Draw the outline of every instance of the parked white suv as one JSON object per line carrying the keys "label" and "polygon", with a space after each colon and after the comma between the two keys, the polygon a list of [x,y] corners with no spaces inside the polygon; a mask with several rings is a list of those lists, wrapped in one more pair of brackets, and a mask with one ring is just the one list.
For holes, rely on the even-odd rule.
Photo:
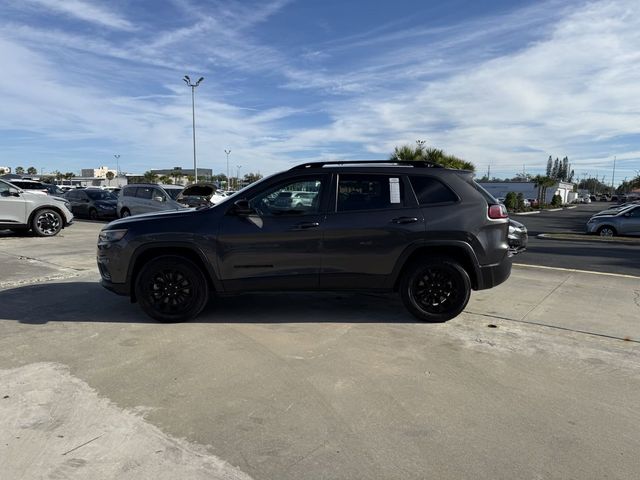
{"label": "parked white suv", "polygon": [[4,180],[0,180],[0,229],[10,229],[14,231],[32,230],[36,236],[53,236],[59,233],[62,228],[71,224],[73,220],[73,215],[68,201],[62,198],[30,193],[19,188]]}

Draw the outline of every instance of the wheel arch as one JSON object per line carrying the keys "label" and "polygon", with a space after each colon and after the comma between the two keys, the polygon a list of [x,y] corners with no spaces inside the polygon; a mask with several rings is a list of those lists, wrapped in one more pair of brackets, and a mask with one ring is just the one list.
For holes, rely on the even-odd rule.
{"label": "wheel arch", "polygon": [[62,222],[62,228],[64,228],[67,222],[66,217],[63,212],[59,207],[51,205],[52,206],[40,206],[34,209],[31,213],[28,219],[28,223],[27,224],[29,229],[31,229],[33,220],[37,214],[39,212],[43,210],[52,210],[59,214],[61,218]]}
{"label": "wheel arch", "polygon": [[482,277],[478,260],[471,246],[465,242],[459,241],[449,242],[425,243],[418,245],[414,245],[406,249],[401,256],[392,275],[392,284],[393,290],[397,291],[403,274],[415,261],[422,258],[437,257],[447,257],[458,260],[469,276],[473,290],[478,290],[481,286]]}
{"label": "wheel arch", "polygon": [[154,258],[162,256],[180,256],[188,259],[201,269],[205,276],[209,288],[213,291],[221,291],[221,282],[219,281],[215,272],[207,259],[206,255],[199,249],[187,243],[172,243],[168,244],[154,244],[140,247],[135,251],[129,264],[127,279],[130,297],[132,302],[136,302],[135,287],[135,281],[144,264]]}

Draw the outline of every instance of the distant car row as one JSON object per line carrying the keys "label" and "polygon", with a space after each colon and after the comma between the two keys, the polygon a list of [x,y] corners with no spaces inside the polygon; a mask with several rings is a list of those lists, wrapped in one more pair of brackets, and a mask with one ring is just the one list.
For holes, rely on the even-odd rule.
{"label": "distant car row", "polygon": [[593,234],[597,234],[604,237],[609,237],[617,235],[640,235],[640,201],[636,201],[619,205],[600,212],[592,216],[588,221],[586,225],[587,233]]}

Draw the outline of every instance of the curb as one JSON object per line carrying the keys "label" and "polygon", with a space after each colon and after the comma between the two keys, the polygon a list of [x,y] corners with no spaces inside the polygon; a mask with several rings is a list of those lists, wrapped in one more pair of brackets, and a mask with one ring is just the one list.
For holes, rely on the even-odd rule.
{"label": "curb", "polygon": [[527,212],[514,213],[513,215],[522,216],[520,215],[525,215],[540,214],[541,212],[541,210],[537,210],[533,211]]}
{"label": "curb", "polygon": [[548,240],[574,241],[581,242],[610,243],[630,245],[640,245],[640,239],[637,239],[625,237],[615,237],[611,238],[572,233],[564,233],[553,234],[544,233],[536,235],[536,238]]}
{"label": "curb", "polygon": [[563,210],[563,208],[555,208],[553,209],[547,209],[546,211],[550,212],[554,212]]}
{"label": "curb", "polygon": [[568,206],[570,207],[565,207],[565,209],[574,209],[578,207],[576,206]]}

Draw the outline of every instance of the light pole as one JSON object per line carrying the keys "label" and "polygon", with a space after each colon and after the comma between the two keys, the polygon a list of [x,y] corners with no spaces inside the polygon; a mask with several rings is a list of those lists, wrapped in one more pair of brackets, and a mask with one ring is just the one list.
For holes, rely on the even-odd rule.
{"label": "light pole", "polygon": [[119,154],[114,154],[114,158],[116,159],[116,180],[119,186],[119,178],[120,174],[119,165],[119,159],[121,155]]}
{"label": "light pole", "polygon": [[242,166],[243,165],[236,165],[237,169],[236,182],[236,190],[238,190],[239,184],[239,173]]}
{"label": "light pole", "polygon": [[198,180],[197,168],[196,151],[195,121],[195,89],[204,79],[204,77],[200,77],[195,84],[192,83],[190,77],[186,74],[183,79],[187,86],[191,87],[192,93],[192,113],[193,135],[193,145],[194,167],[194,173],[196,184]]}
{"label": "light pole", "polygon": [[227,168],[226,172],[227,176],[227,183],[226,188],[229,189],[229,156],[231,152],[231,149],[225,149],[224,151],[226,155],[227,164]]}

